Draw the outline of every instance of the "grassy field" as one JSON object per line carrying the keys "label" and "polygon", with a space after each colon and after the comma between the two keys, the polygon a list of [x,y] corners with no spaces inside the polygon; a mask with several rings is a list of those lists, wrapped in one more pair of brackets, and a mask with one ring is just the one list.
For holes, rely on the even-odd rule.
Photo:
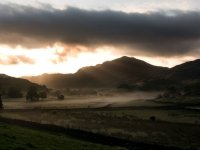
{"label": "grassy field", "polygon": [[[48,124],[53,124],[64,127],[69,128],[79,129],[96,133],[99,133],[120,138],[128,139],[133,141],[156,144],[168,146],[172,146],[184,148],[189,148],[193,147],[200,148],[200,124],[199,126],[200,112],[197,110],[172,109],[148,108],[112,108],[92,109],[86,108],[88,109],[52,109],[18,110],[10,110],[4,111],[1,115],[8,118],[14,118],[31,121]],[[150,120],[150,116],[155,116],[156,120]]]}
{"label": "grassy field", "polygon": [[110,150],[121,149],[123,148],[112,147],[101,145],[91,143],[74,139],[71,138],[61,134],[53,134],[41,131],[39,131],[27,128],[16,126],[3,123],[0,123],[0,149],[3,150],[28,150],[32,149],[37,150]]}
{"label": "grassy field", "polygon": [[74,99],[71,99],[57,102],[52,100],[39,102],[29,103],[22,101],[9,101],[5,102],[5,109],[1,114],[2,117],[31,121],[46,124],[53,124],[67,128],[78,129],[95,133],[98,133],[114,137],[126,139],[137,142],[147,143],[168,146],[173,146],[183,148],[200,148],[200,114],[199,103],[196,103],[197,99],[194,99],[195,103],[188,104],[186,100],[179,100],[174,103],[164,100],[165,101],[139,100],[132,100],[128,97],[126,102],[121,103],[121,96],[117,100],[109,99],[105,99],[102,103],[100,98],[95,100],[86,98],[78,100],[76,96]]}

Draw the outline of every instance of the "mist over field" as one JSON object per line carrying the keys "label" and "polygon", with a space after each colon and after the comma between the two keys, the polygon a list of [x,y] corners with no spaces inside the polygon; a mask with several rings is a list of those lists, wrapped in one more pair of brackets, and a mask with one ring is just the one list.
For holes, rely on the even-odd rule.
{"label": "mist over field", "polygon": [[0,150],[107,150],[200,150],[200,8],[200,1],[194,0],[169,0],[165,1],[153,0],[111,0],[107,1],[91,0],[60,0],[56,1],[50,0],[33,0],[29,1],[21,0],[5,0],[0,2]]}
{"label": "mist over field", "polygon": [[106,93],[106,95],[99,96],[89,95],[75,96],[65,95],[65,99],[63,100],[58,100],[54,97],[50,97],[46,99],[40,101],[32,102],[27,102],[24,98],[14,99],[5,99],[4,101],[4,105],[5,109],[20,109],[47,108],[62,108],[60,109],[67,108],[91,108],[108,107],[112,107],[133,106],[131,105],[137,106],[142,105],[144,104],[144,100],[150,100],[155,98],[158,94],[158,92],[147,92],[119,93],[113,93],[109,92],[111,93]]}

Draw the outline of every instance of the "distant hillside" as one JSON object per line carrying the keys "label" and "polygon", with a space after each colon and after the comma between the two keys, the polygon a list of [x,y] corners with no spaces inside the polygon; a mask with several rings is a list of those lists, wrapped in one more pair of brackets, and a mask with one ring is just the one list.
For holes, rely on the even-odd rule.
{"label": "distant hillside", "polygon": [[33,83],[32,83],[29,81],[25,79],[11,77],[4,74],[0,74],[0,90],[5,89],[7,89],[11,87],[16,87],[21,89],[22,90],[27,90],[27,88],[31,86],[35,86],[40,89],[45,88],[37,84]]}
{"label": "distant hillside", "polygon": [[104,62],[103,64],[99,64],[95,66],[85,67],[82,68],[73,74],[44,74],[39,76],[29,77],[23,77],[35,83],[44,84],[50,87],[59,88],[76,88],[99,87],[117,87],[121,85],[128,88],[130,88],[126,86],[133,85],[143,85],[141,89],[159,89],[164,88],[171,85],[182,86],[182,83],[186,81],[200,81],[200,59],[184,63],[171,68],[160,67],[151,65],[143,61],[133,58],[125,56],[111,61]]}
{"label": "distant hillside", "polygon": [[198,59],[196,60],[187,62],[176,66],[170,69],[169,70],[167,74],[165,75],[160,79],[152,80],[144,83],[144,84],[142,87],[142,89],[146,90],[147,89],[152,89],[157,90],[162,89],[166,89],[173,86],[179,89],[189,88],[197,90],[199,90],[200,80],[200,60]]}
{"label": "distant hillside", "polygon": [[40,76],[30,77],[24,77],[24,78],[36,83],[44,84],[50,87],[61,88],[67,88],[65,87],[73,88],[96,87],[116,87],[121,84],[131,84],[140,83],[151,80],[159,79],[169,73],[169,69],[164,67],[160,67],[151,65],[143,61],[133,58],[127,57],[123,57],[119,58],[112,61],[108,61],[98,65],[94,66],[86,67],[82,68],[75,73],[73,74],[44,74]]}
{"label": "distant hillside", "polygon": [[171,68],[169,78],[176,80],[184,81],[199,80],[200,80],[200,59],[198,59],[196,60],[184,63],[180,65],[174,66],[176,67]]}
{"label": "distant hillside", "polygon": [[65,86],[67,81],[71,79],[72,77],[73,79],[73,74],[42,74],[44,75],[34,76],[30,76],[32,77],[27,76],[23,77],[22,78],[26,79],[34,83],[43,84],[48,86],[46,87],[57,88],[66,88]]}

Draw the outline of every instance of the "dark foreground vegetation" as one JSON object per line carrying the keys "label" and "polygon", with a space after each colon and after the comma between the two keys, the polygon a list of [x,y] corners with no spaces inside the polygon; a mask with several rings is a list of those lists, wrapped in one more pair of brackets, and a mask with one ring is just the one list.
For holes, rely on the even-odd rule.
{"label": "dark foreground vegetation", "polygon": [[[84,140],[72,138],[72,137],[65,134],[62,134],[61,130],[52,126],[46,126],[33,123],[30,123],[22,121],[3,119],[1,117],[0,122],[0,149],[3,150],[28,150],[32,149],[39,150],[79,150],[83,149],[86,150],[107,150],[122,149],[126,149],[124,148],[115,147],[111,146],[107,146],[99,144],[95,144],[91,142]],[[25,127],[16,126],[16,125],[27,126],[28,127]],[[52,132],[48,132],[42,131],[42,129],[47,131],[51,131]],[[35,129],[26,128],[30,127],[35,128]],[[37,129],[41,129],[39,130],[35,130]],[[8,123],[3,123],[6,122]]]}
{"label": "dark foreground vegetation", "polygon": [[[28,121],[28,124],[21,123],[18,125],[30,126],[29,122],[36,122],[36,129],[45,129],[58,132],[65,133],[75,138],[79,138],[81,140],[87,140],[91,142],[125,147],[129,149],[135,148],[146,149],[150,148],[159,149],[174,149],[174,147],[182,149],[196,149],[200,148],[200,118],[199,120],[200,110],[196,109],[188,108],[188,105],[177,106],[175,105],[169,105],[167,106],[155,106],[111,108],[113,107],[96,108],[63,109],[16,109],[6,110],[0,115],[9,118],[15,118]],[[51,124],[48,128],[39,124]],[[18,121],[14,120],[14,122],[9,122],[14,124]]]}
{"label": "dark foreground vegetation", "polygon": [[[69,129],[58,126],[45,124],[41,124],[32,122],[13,119],[0,118],[0,123],[1,121],[0,128],[1,128],[0,133],[0,144],[2,149],[16,149],[20,150],[29,149],[71,149],[75,150],[78,149],[96,149],[100,150],[101,149],[110,150],[114,149],[147,150],[169,150],[173,149],[177,150],[181,150],[180,148],[161,146],[153,144],[147,144],[143,143],[135,142],[128,140],[112,137],[90,132],[73,129]],[[13,142],[15,144],[9,144]],[[15,125],[20,125],[20,127]]]}

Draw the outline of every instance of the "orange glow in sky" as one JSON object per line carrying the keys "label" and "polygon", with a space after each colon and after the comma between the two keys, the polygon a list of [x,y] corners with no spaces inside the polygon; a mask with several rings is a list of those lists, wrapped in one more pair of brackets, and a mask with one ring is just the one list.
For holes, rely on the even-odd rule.
{"label": "orange glow in sky", "polygon": [[[124,54],[115,53],[113,47],[107,47],[97,48],[94,50],[87,50],[87,48],[78,46],[72,47],[68,47],[60,44],[56,44],[52,47],[49,47],[37,49],[25,49],[19,46],[14,49],[4,45],[0,46],[0,73],[5,74],[12,76],[18,77],[23,76],[30,76],[39,75],[45,73],[75,73],[79,69],[86,66],[92,66],[103,63],[105,61],[112,60],[120,57]],[[175,57],[167,58],[159,57],[137,56],[129,56],[139,59],[143,60],[153,65],[169,67],[172,67],[178,64],[188,61],[196,59],[197,58],[191,57],[179,57],[181,58]]]}
{"label": "orange glow in sky", "polygon": [[[37,75],[45,73],[73,73],[75,72],[82,67],[87,66],[95,65],[101,63],[105,61],[114,59],[120,56],[114,55],[114,54],[106,48],[102,49],[96,49],[96,50],[92,52],[88,51],[81,51],[77,53],[74,53],[70,52],[65,54],[64,52],[64,48],[57,45],[53,46],[55,47],[49,47],[42,49],[32,49],[28,50],[21,47],[20,46],[15,49],[10,48],[5,46],[1,46],[0,49],[0,56],[1,62],[7,62],[7,64],[0,64],[0,68],[1,72],[8,75],[17,77],[29,75]],[[34,63],[30,63],[24,62],[22,61],[15,64],[10,60],[9,59],[17,58],[23,54],[26,58],[28,58],[34,61]]]}

